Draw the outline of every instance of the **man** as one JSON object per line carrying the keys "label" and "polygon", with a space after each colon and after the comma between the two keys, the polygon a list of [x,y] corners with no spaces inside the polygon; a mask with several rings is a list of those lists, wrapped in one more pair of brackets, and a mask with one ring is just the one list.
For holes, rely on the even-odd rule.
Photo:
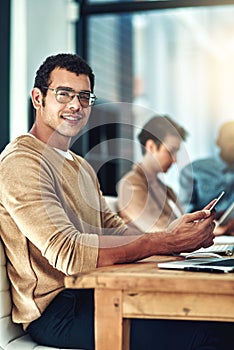
{"label": "man", "polygon": [[183,214],[183,209],[172,189],[164,184],[159,177],[159,173],[166,173],[168,170],[177,159],[177,153],[180,149],[181,141],[186,139],[187,133],[184,129],[167,116],[155,116],[146,123],[139,134],[138,139],[141,145],[143,157],[140,162],[134,165],[131,171],[124,175],[118,185],[118,201],[119,213],[126,223],[130,223],[137,227],[141,231],[153,232],[164,229],[174,220]]}
{"label": "man", "polygon": [[[205,203],[209,202],[211,198],[216,197],[224,190],[225,194],[217,206],[217,218],[219,218],[222,214],[234,201],[234,121],[228,121],[221,126],[217,137],[216,144],[219,148],[219,154],[215,157],[199,159],[186,166],[181,170],[180,179],[180,183],[181,187],[180,192],[181,196],[180,197],[181,202],[186,211],[189,212],[202,209]],[[232,219],[230,222],[225,225],[215,229],[215,234],[234,234],[234,223]]]}
{"label": "man", "polygon": [[[47,58],[40,67],[37,72],[31,96],[36,113],[35,121],[29,133],[19,137],[8,145],[1,155],[0,162],[0,190],[1,236],[5,246],[8,259],[8,272],[12,288],[13,305],[12,316],[14,322],[21,323],[35,341],[43,345],[68,348],[94,349],[93,295],[91,290],[70,290],[64,288],[64,276],[70,275],[108,265],[131,262],[156,254],[170,254],[182,251],[192,251],[201,247],[209,247],[213,242],[214,217],[208,209],[185,215],[170,225],[165,231],[144,235],[127,227],[117,215],[113,214],[107,206],[99,188],[96,176],[86,161],[69,150],[70,141],[84,126],[88,120],[91,108],[95,104],[94,85],[94,74],[86,62],[77,55],[67,54],[59,54]],[[143,349],[140,345],[143,341],[146,349],[153,349],[156,342],[163,349],[175,348],[182,349],[220,349],[216,344],[215,336],[210,334],[209,324],[171,321],[152,320],[148,322],[132,321],[131,350]]]}

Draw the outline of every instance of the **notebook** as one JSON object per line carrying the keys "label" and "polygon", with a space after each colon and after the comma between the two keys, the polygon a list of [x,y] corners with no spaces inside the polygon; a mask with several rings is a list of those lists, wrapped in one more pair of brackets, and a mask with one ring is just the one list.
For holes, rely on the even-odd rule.
{"label": "notebook", "polygon": [[173,269],[189,271],[203,272],[222,273],[227,273],[234,272],[234,258],[212,257],[204,258],[200,258],[186,259],[182,260],[162,262],[157,264],[159,268],[164,269]]}

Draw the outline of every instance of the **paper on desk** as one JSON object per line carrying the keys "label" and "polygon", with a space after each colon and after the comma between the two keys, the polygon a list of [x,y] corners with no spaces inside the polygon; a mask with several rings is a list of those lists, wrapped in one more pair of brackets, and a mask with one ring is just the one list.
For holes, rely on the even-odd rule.
{"label": "paper on desk", "polygon": [[219,244],[227,244],[234,245],[234,236],[224,235],[220,235],[222,236],[216,236],[214,239],[214,245]]}
{"label": "paper on desk", "polygon": [[190,256],[193,254],[195,258],[195,254],[198,253],[207,253],[207,254],[211,253],[215,253],[227,255],[233,255],[234,253],[234,236],[223,235],[221,236],[216,236],[214,239],[214,244],[211,246],[207,248],[201,248],[191,253],[181,253],[180,255],[187,257],[188,255]]}

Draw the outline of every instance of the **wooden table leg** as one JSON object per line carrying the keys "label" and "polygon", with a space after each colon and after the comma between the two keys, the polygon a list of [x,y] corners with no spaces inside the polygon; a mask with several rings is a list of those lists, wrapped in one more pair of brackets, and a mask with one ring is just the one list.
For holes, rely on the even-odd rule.
{"label": "wooden table leg", "polygon": [[122,290],[95,289],[95,350],[129,350],[129,343],[130,321],[126,320],[123,323],[122,310]]}

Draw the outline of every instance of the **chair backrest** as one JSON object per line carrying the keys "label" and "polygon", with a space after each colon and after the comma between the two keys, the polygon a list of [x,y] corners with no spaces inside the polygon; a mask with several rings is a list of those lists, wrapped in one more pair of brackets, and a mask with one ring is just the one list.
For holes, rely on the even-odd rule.
{"label": "chair backrest", "polygon": [[0,350],[65,350],[61,348],[50,347],[39,345],[31,339],[29,335],[25,332],[23,330],[22,326],[13,323],[11,318],[12,302],[10,288],[10,283],[8,278],[6,265],[7,261],[3,243],[0,237]]}
{"label": "chair backrest", "polygon": [[11,319],[11,313],[12,305],[10,289],[10,285],[7,274],[6,263],[6,257],[3,244],[0,238],[0,330],[1,328],[0,337],[0,347],[5,349],[8,343],[21,336],[25,334],[21,326],[13,323]]}
{"label": "chair backrest", "polygon": [[114,196],[105,196],[106,201],[108,205],[112,211],[117,213],[118,211],[118,198]]}

